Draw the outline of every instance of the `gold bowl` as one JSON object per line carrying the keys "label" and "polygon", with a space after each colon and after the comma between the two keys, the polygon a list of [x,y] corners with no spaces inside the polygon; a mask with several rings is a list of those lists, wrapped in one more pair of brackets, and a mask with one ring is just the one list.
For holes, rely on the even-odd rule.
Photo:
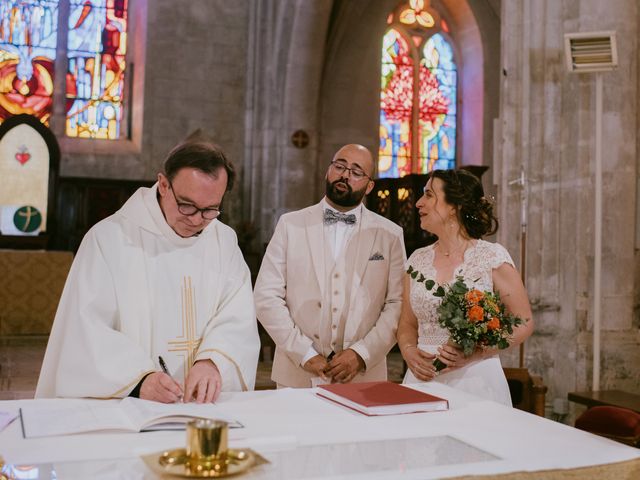
{"label": "gold bowl", "polygon": [[228,449],[225,455],[217,459],[200,462],[191,463],[185,448],[181,448],[156,454],[147,455],[142,457],[146,464],[155,472],[160,474],[177,476],[187,478],[222,478],[242,474],[252,467],[269,462],[251,449]]}

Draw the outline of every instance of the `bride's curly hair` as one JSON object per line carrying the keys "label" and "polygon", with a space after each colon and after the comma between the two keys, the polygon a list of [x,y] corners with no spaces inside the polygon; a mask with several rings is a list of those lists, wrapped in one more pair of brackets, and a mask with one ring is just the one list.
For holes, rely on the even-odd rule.
{"label": "bride's curly hair", "polygon": [[493,235],[498,229],[499,223],[493,212],[493,203],[484,197],[484,191],[480,180],[470,172],[460,169],[452,170],[434,170],[429,174],[429,178],[438,178],[443,181],[444,200],[457,208],[457,215],[460,224],[471,238],[478,239],[486,235]]}

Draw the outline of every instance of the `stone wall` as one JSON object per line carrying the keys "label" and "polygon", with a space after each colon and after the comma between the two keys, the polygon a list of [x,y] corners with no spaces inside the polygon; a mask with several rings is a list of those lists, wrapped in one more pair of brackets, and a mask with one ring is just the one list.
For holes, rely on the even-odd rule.
{"label": "stone wall", "polygon": [[[500,135],[496,151],[495,172],[502,226],[497,238],[510,249],[518,265],[521,255],[521,209],[524,195],[526,199],[526,280],[536,323],[536,332],[526,345],[526,365],[536,373],[541,374],[549,388],[546,400],[565,399],[569,391],[592,389],[592,326],[594,243],[595,74],[570,74],[564,65],[563,33],[616,30],[620,65],[616,71],[604,73],[603,148],[603,232],[601,344],[601,389],[623,389],[640,394],[640,337],[638,329],[638,253],[635,249],[638,169],[637,146],[638,68],[638,4],[633,0],[622,0],[604,3],[594,0],[503,1],[502,20],[502,66],[504,73],[501,86]],[[524,190],[512,181],[520,176],[522,168],[528,178]]]}

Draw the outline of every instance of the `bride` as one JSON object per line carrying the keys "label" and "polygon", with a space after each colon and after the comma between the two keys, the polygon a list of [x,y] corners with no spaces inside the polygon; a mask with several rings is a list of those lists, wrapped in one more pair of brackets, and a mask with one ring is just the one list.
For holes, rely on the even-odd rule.
{"label": "bride", "polygon": [[[498,227],[491,204],[484,196],[482,185],[475,176],[464,170],[435,170],[430,175],[422,196],[416,204],[419,214],[421,228],[436,235],[439,239],[432,245],[416,250],[406,263],[440,285],[454,283],[456,276],[462,276],[466,284],[482,291],[498,291],[507,310],[526,321],[515,328],[509,343],[509,349],[518,345],[531,335],[533,328],[531,309],[525,288],[509,254],[501,245],[482,240],[482,236],[494,234]],[[436,310],[441,300],[419,283],[406,274],[402,309],[397,335],[398,344],[408,369],[403,383],[437,381],[478,396],[512,406],[508,385],[502,369],[497,348],[477,348],[471,356],[465,357],[460,349],[447,343],[449,336],[447,331],[438,325]],[[447,365],[438,373],[432,363],[436,357]]]}

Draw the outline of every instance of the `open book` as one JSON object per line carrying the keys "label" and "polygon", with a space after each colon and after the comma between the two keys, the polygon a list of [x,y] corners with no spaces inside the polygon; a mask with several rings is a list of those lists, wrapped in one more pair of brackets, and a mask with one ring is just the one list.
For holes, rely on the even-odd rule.
{"label": "open book", "polygon": [[187,422],[195,418],[209,418],[227,421],[230,428],[242,428],[241,424],[224,414],[213,404],[180,403],[166,404],[130,397],[120,400],[64,399],[38,400],[26,403],[20,410],[24,438],[30,438],[92,432],[135,432],[153,430],[167,430],[184,429]]}
{"label": "open book", "polygon": [[448,410],[448,400],[387,381],[374,382],[320,385],[317,394],[323,397],[367,415],[388,415]]}

